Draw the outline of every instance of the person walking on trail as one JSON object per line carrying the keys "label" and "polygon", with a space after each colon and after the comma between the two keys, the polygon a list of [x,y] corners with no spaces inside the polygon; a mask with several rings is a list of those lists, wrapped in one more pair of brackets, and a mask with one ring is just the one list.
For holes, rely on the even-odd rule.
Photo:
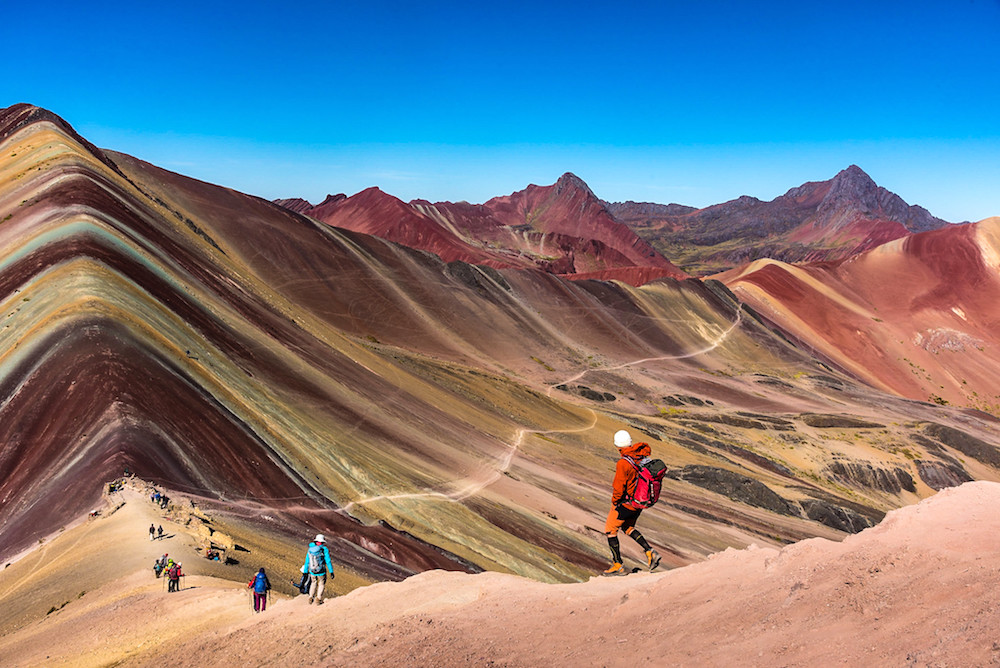
{"label": "person walking on trail", "polygon": [[181,563],[177,562],[168,569],[168,592],[175,592],[179,591],[179,586],[180,578],[184,576]]}
{"label": "person walking on trail", "polygon": [[157,527],[157,538],[162,538],[163,534],[163,529],[162,525],[161,525]]}
{"label": "person walking on trail", "polygon": [[248,588],[252,589],[253,593],[253,608],[255,613],[262,612],[266,609],[267,599],[267,595],[271,587],[264,568],[262,566],[258,573],[252,578],[248,584]]}
{"label": "person walking on trail", "polygon": [[310,579],[309,588],[309,603],[323,604],[323,595],[328,572],[332,580],[334,576],[332,564],[330,558],[329,551],[325,544],[325,538],[323,534],[318,534],[308,548],[304,564],[301,570],[302,574],[308,574]]}
{"label": "person walking on trail", "polygon": [[651,454],[651,447],[645,443],[633,443],[631,436],[627,430],[620,430],[614,434],[614,443],[620,454],[620,458],[617,462],[612,488],[612,506],[607,518],[605,531],[612,556],[612,565],[602,574],[607,575],[624,575],[628,573],[623,564],[618,536],[619,529],[637,542],[645,552],[650,572],[659,565],[661,557],[634,526],[643,510],[628,503],[635,493],[637,481],[637,463]]}
{"label": "person walking on trail", "polygon": [[151,524],[150,528],[149,529],[149,537],[151,541],[154,540],[155,536],[156,530],[155,526]]}

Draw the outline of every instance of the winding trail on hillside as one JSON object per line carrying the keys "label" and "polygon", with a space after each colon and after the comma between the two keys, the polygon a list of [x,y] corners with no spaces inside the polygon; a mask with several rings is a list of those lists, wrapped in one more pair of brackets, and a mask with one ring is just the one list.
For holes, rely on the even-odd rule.
{"label": "winding trail on hillside", "polygon": [[515,438],[510,445],[501,461],[500,467],[492,470],[488,476],[480,480],[472,480],[465,486],[454,491],[448,492],[429,490],[422,492],[406,493],[372,496],[350,502],[337,512],[348,513],[354,507],[385,500],[395,500],[421,498],[439,498],[453,502],[460,502],[475,495],[492,484],[508,471],[516,454],[519,450],[528,434],[576,433],[590,430],[596,425],[597,417],[595,413],[593,419],[587,426],[574,429],[537,430],[522,428],[518,430]]}
{"label": "winding trail on hillside", "polygon": [[[598,417],[595,410],[588,408],[592,414],[592,419],[589,425],[580,428],[568,429],[537,430],[524,428],[518,429],[498,468],[492,470],[484,479],[472,480],[465,486],[450,492],[434,490],[393,494],[376,495],[352,501],[336,511],[348,516],[353,508],[380,501],[389,501],[425,498],[436,498],[452,502],[460,502],[477,494],[492,484],[508,471],[515,456],[523,444],[528,434],[578,433],[590,430],[596,425]],[[550,385],[545,396],[550,396],[554,388],[577,381],[593,370],[610,371],[618,370],[637,365],[661,361],[685,359],[708,353],[722,345],[731,333],[742,323],[743,304],[739,303],[736,310],[736,316],[732,323],[706,346],[698,350],[678,355],[668,355],[640,359],[601,369],[587,369],[572,377]]]}
{"label": "winding trail on hillside", "polygon": [[743,311],[743,304],[739,303],[736,310],[736,317],[729,327],[723,331],[705,347],[695,351],[679,355],[671,355],[645,358],[620,364],[616,366],[586,369],[572,377],[549,386],[546,395],[551,396],[552,391],[561,385],[566,385],[579,380],[592,371],[614,371],[641,364],[663,361],[687,359],[711,352],[723,344],[730,334],[741,324]]}

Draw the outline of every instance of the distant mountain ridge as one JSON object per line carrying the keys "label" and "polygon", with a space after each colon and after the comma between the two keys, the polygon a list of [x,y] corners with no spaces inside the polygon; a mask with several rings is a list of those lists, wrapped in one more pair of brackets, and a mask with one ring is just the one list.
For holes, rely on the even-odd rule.
{"label": "distant mountain ridge", "polygon": [[827,181],[805,183],[768,202],[747,196],[701,209],[674,204],[664,205],[645,203],[606,203],[607,209],[619,220],[627,224],[662,253],[693,274],[704,276],[765,257],[792,262],[842,259],[912,233],[940,229],[950,223],[932,215],[922,207],[908,204],[897,195],[879,186],[859,166],[851,165]]}
{"label": "distant mountain ridge", "polygon": [[462,261],[500,268],[535,268],[570,278],[618,279],[638,285],[659,278],[714,274],[764,257],[790,262],[839,260],[913,233],[939,229],[950,224],[878,185],[859,167],[853,164],[827,181],[807,182],[768,202],[747,196],[700,209],[684,205],[643,202],[606,202],[597,197],[582,178],[567,172],[551,186],[529,185],[523,190],[478,204],[415,200],[407,204],[373,187],[352,196],[332,195],[316,206],[300,198],[275,200],[276,204],[335,226],[371,234],[418,249],[433,252],[446,261]]}
{"label": "distant mountain ridge", "polygon": [[329,196],[321,204],[314,206],[299,198],[276,200],[276,204],[334,226],[376,236],[417,249],[434,253],[447,262],[459,261],[499,268],[534,268],[570,278],[582,276],[648,281],[663,277],[682,278],[687,276],[625,224],[615,219],[585,183],[575,175],[566,173],[552,186],[529,185],[525,190],[477,204],[414,200],[408,204],[373,187],[349,197],[342,194]]}

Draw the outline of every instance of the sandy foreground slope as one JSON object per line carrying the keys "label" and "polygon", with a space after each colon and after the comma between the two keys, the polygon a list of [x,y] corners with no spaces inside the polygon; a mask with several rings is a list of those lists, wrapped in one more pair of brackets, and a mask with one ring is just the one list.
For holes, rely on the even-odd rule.
{"label": "sandy foreground slope", "polygon": [[[696,565],[664,572],[552,586],[496,572],[476,575],[431,571],[400,582],[369,585],[310,607],[304,597],[275,596],[266,614],[250,613],[242,570],[226,570],[197,557],[184,526],[164,524],[169,539],[148,541],[148,524],[163,518],[143,496],[129,491],[117,511],[70,527],[0,571],[0,654],[3,665],[144,665],[181,666],[278,665],[371,666],[399,663],[430,666],[481,665],[516,666],[567,665],[623,666],[646,660],[652,665],[726,666],[905,665],[988,665],[1000,663],[1000,483],[971,482],[889,514],[880,525],[843,540],[810,539],[781,549],[725,550]],[[190,574],[181,593],[167,594],[147,566],[164,550],[180,557]],[[236,581],[205,574],[212,569],[241,579]]]}

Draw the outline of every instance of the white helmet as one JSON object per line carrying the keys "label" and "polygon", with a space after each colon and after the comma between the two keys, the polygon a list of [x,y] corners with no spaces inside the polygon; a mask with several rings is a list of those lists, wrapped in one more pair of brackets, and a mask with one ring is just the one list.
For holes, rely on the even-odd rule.
{"label": "white helmet", "polygon": [[629,432],[625,430],[619,430],[614,435],[614,444],[619,449],[631,446],[633,442]]}

